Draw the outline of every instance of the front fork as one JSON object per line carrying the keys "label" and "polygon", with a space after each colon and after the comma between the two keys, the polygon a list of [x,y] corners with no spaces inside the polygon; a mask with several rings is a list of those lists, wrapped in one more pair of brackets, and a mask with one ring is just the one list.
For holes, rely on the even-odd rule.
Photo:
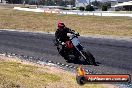
{"label": "front fork", "polygon": [[87,59],[87,58],[83,53],[84,48],[80,45],[79,45],[75,47],[80,54],[87,63],[89,63]]}

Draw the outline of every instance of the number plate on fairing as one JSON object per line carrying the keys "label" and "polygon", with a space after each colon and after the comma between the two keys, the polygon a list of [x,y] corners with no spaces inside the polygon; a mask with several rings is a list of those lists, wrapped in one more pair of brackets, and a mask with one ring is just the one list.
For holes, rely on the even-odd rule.
{"label": "number plate on fairing", "polygon": [[71,40],[74,46],[78,46],[80,43],[78,39],[79,38],[74,37],[76,38],[74,38]]}

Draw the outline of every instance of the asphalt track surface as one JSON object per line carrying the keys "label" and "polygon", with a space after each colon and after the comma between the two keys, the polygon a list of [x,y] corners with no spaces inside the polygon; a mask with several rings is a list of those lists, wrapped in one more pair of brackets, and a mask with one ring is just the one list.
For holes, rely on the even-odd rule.
{"label": "asphalt track surface", "polygon": [[[37,60],[44,61],[49,60],[55,62],[55,63],[59,62],[65,64],[77,66],[80,64],[83,64],[84,68],[90,70],[94,72],[99,73],[110,74],[108,73],[115,74],[128,74],[132,75],[132,41],[121,40],[107,39],[99,38],[85,37],[81,37],[79,38],[83,46],[93,54],[96,59],[97,60],[95,61],[100,63],[99,66],[88,65],[82,60],[78,62],[73,62],[67,63],[58,53],[55,46],[53,44],[54,35],[52,34],[36,33],[26,32],[8,31],[4,30],[0,30],[0,52],[9,52],[24,55],[36,57],[37,58],[33,58],[34,61],[39,61]],[[40,59],[37,59],[38,58]]]}

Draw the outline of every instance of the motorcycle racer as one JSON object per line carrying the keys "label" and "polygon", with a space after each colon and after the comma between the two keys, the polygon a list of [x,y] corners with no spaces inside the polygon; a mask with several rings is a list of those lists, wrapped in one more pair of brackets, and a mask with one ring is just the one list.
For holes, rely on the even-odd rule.
{"label": "motorcycle racer", "polygon": [[[57,47],[57,49],[59,53],[62,57],[64,57],[65,60],[70,61],[70,60],[73,55],[75,59],[72,60],[77,60],[81,58],[82,56],[84,59],[88,64],[91,63],[96,66],[98,66],[98,65],[95,61],[95,59],[92,54],[88,51],[84,49],[84,48],[80,43],[78,40],[78,37],[76,36],[80,36],[79,33],[75,33],[75,31],[70,29],[71,28],[67,28],[64,23],[60,22],[58,22],[58,28],[55,33],[55,37],[56,39],[55,44]],[[68,33],[70,33],[73,35],[71,36],[67,36]]]}
{"label": "motorcycle racer", "polygon": [[55,33],[56,42],[58,42],[65,43],[68,39],[69,41],[69,36],[68,38],[67,33],[69,33],[74,34],[75,32],[76,31],[69,29],[71,28],[66,27],[64,23],[62,22],[58,22],[58,28]]}

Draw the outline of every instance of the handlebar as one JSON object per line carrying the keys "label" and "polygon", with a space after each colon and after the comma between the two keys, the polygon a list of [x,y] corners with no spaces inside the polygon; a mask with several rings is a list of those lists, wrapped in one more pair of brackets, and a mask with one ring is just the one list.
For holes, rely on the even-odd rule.
{"label": "handlebar", "polygon": [[81,36],[80,35],[78,32],[74,34],[77,36]]}

